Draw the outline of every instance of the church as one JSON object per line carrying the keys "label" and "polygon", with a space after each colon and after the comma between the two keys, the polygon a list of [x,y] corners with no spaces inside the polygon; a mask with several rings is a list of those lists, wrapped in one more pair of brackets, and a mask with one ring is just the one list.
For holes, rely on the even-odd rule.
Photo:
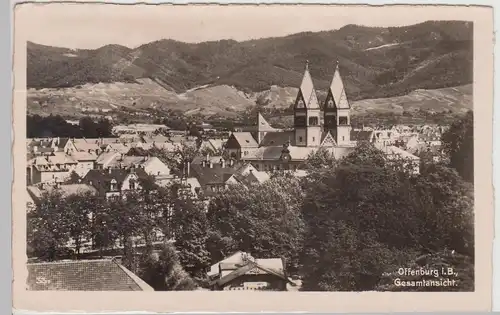
{"label": "church", "polygon": [[[337,61],[336,67],[322,110],[314,86],[307,62],[304,73],[294,104],[294,125],[292,130],[281,130],[272,127],[259,112],[257,120],[257,126],[254,132],[233,132],[227,141],[225,147],[230,156],[244,162],[250,162],[258,171],[287,170],[296,170],[303,164],[310,154],[322,147],[332,153],[335,158],[339,159],[349,154],[356,145],[357,141],[370,141],[373,131],[352,130],[351,123],[351,106],[347,97]],[[319,123],[323,117],[323,124]]]}

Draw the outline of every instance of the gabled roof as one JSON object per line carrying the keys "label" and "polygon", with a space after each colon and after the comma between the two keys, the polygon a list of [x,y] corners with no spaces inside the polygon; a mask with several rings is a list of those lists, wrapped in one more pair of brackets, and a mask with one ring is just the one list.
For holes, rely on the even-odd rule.
{"label": "gabled roof", "polygon": [[308,109],[318,109],[320,108],[317,97],[313,82],[307,65],[306,66],[306,67],[302,81],[299,90],[299,92],[302,96],[304,100],[305,106]]}
{"label": "gabled roof", "polygon": [[233,132],[231,136],[235,138],[235,139],[239,144],[242,148],[256,148],[259,146],[257,142],[250,132]]}
{"label": "gabled roof", "polygon": [[32,199],[36,202],[40,201],[42,197],[44,192],[51,192],[56,190],[61,192],[63,198],[73,195],[88,193],[95,194],[97,193],[97,190],[93,187],[89,185],[85,184],[63,184],[57,187],[49,186],[43,190],[36,186],[27,186],[27,190]]}
{"label": "gabled roof", "polygon": [[213,168],[207,167],[209,166],[204,167],[200,165],[195,164],[191,166],[191,172],[192,176],[196,177],[202,186],[214,184],[218,184],[222,185],[235,171],[234,167],[223,167],[219,164],[213,164]]}
{"label": "gabled roof", "polygon": [[154,289],[132,272],[114,260],[106,259],[101,260],[84,260],[34,263],[27,263],[28,275],[27,285],[29,290],[39,291],[44,290],[73,291],[154,291]]}
{"label": "gabled roof", "polygon": [[277,277],[295,286],[295,283],[294,283],[284,275],[282,271],[281,272],[273,269],[262,266],[260,263],[256,262],[249,261],[232,272],[217,280],[212,283],[212,285],[222,286],[243,275],[254,269],[258,270],[258,274],[269,274]]}
{"label": "gabled roof", "polygon": [[[112,169],[98,170],[94,169],[89,171],[82,180],[84,182],[96,188],[100,193],[104,193],[109,191],[109,186],[112,180],[116,180],[117,187],[121,187],[123,182],[131,172],[130,170],[122,169]],[[135,168],[134,173],[140,178],[146,178],[147,176],[146,172],[141,168]]]}
{"label": "gabled roof", "polygon": [[341,109],[349,109],[350,107],[345,90],[344,84],[340,74],[339,68],[337,64],[333,78],[330,86],[329,91],[333,97],[333,98],[336,108]]}
{"label": "gabled roof", "polygon": [[261,146],[282,146],[286,143],[290,141],[291,145],[294,145],[295,139],[295,135],[294,131],[279,131],[275,132],[267,132],[261,142]]}

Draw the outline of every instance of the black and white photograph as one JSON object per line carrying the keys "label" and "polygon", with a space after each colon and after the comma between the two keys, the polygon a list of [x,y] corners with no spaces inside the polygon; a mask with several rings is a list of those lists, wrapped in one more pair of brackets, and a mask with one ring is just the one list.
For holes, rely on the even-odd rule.
{"label": "black and white photograph", "polygon": [[217,6],[209,7],[206,15],[191,6],[148,7],[149,15],[134,13],[133,6],[78,4],[31,6],[32,26],[26,36],[26,96],[25,153],[26,287],[28,291],[264,291],[303,292],[476,292],[476,208],[474,153],[475,142],[482,135],[475,132],[474,57],[474,21],[465,19],[431,18],[409,12],[389,17],[384,6],[372,9],[371,18],[355,17],[360,8],[337,7],[326,11],[316,7],[317,17],[298,6],[284,6],[280,11],[250,6],[243,15],[217,13]]}

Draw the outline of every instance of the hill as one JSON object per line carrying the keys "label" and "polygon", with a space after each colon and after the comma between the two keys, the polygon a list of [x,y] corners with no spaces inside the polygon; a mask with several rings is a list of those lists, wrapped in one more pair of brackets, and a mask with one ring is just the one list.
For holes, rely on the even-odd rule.
{"label": "hill", "polygon": [[240,42],[228,40],[190,44],[167,39],[149,43],[133,49],[117,45],[108,45],[95,50],[73,50],[28,43],[28,57],[27,80],[29,88],[70,88],[92,83],[111,83],[115,82],[136,83],[140,79],[148,79],[157,83],[169,92],[180,94],[199,86],[230,86],[248,94],[268,90],[270,86],[293,87],[299,86],[306,60],[310,61],[310,70],[318,89],[325,89],[328,85],[334,70],[334,61],[339,60],[347,91],[352,100],[398,96],[407,94],[416,89],[433,89],[468,84],[472,82],[472,48],[473,30],[472,23],[459,21],[431,21],[415,25],[402,27],[378,28],[349,25],[334,31],[300,33],[282,37],[260,39]]}

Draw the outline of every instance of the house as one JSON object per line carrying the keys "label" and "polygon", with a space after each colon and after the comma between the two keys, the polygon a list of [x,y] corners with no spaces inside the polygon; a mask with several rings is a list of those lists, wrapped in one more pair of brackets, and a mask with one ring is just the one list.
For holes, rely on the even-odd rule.
{"label": "house", "polygon": [[[73,139],[72,141],[75,149],[79,152],[91,152],[97,155],[101,153],[102,151],[101,145],[100,145],[98,141],[92,141],[92,139],[88,139],[82,138],[80,139]],[[72,153],[71,149],[68,153]]]}
{"label": "house", "polygon": [[91,151],[92,152],[75,152],[71,153],[71,157],[75,160],[77,161],[76,169],[74,170],[80,177],[84,177],[88,171],[89,171],[95,168],[96,163],[98,156],[99,155],[97,155]]}
{"label": "house", "polygon": [[157,176],[166,176],[171,174],[170,168],[157,157],[143,156],[128,156],[121,154],[114,154],[107,162],[104,168],[123,168],[127,169],[134,168],[140,168],[144,170],[148,175]]}
{"label": "house", "polygon": [[136,191],[141,189],[140,184],[140,179],[146,179],[148,176],[142,168],[118,169],[108,168],[110,169],[98,170],[90,170],[82,180],[83,183],[93,186],[101,196],[108,198],[118,197],[121,196],[128,191]]}
{"label": "house", "polygon": [[283,260],[279,258],[261,259],[256,259],[244,252],[238,252],[213,265],[208,273],[209,278],[212,279],[211,284],[212,290],[216,291],[221,290],[258,290],[287,291],[287,284],[295,285],[286,275]]}
{"label": "house", "polygon": [[224,147],[227,140],[223,139],[206,139],[201,142],[199,149],[202,152],[206,151],[211,152],[213,153],[211,154],[216,154],[223,151]]}
{"label": "house", "polygon": [[249,185],[262,183],[268,180],[271,176],[266,172],[262,171],[258,171],[251,163],[248,163],[243,165],[234,172],[228,180],[226,180],[226,185],[242,185],[248,187]]}
{"label": "house", "polygon": [[189,173],[187,177],[195,177],[199,182],[204,195],[208,197],[217,192],[224,190],[226,187],[226,182],[234,173],[238,167],[231,158],[228,162],[223,157],[211,157],[208,155],[203,159],[200,158],[193,160],[189,167]]}
{"label": "house", "polygon": [[230,156],[234,158],[239,159],[246,156],[252,152],[258,149],[259,145],[255,139],[251,132],[233,132],[230,136],[226,143],[226,147],[225,148],[227,152]]}
{"label": "house", "polygon": [[116,291],[154,291],[154,289],[139,277],[122,265],[115,259],[101,259],[97,260],[83,260],[61,261],[37,263],[27,263],[28,272],[27,289],[31,291]]}
{"label": "house", "polygon": [[28,161],[27,166],[27,184],[34,184],[46,182],[62,182],[69,179],[71,173],[77,169],[78,161],[63,152],[54,152],[50,155],[42,156],[37,156]]}

